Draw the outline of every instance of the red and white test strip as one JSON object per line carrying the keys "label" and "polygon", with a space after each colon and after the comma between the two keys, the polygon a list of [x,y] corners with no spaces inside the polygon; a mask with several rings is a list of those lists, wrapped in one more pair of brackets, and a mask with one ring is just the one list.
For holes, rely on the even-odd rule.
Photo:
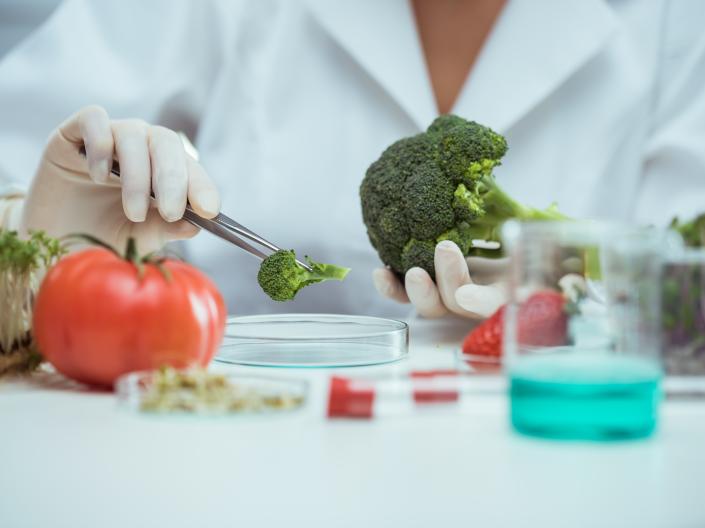
{"label": "red and white test strip", "polygon": [[355,418],[368,419],[381,416],[410,414],[443,408],[458,411],[469,408],[469,396],[502,394],[505,385],[501,378],[488,378],[454,370],[431,370],[427,371],[412,371],[407,376],[382,378],[350,378],[333,376],[330,381],[328,404],[328,418]]}

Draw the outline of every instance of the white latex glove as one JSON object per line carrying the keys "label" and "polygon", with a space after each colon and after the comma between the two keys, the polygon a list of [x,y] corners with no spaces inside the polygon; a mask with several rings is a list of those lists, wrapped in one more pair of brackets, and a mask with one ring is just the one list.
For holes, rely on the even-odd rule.
{"label": "white latex glove", "polygon": [[490,259],[475,257],[465,258],[456,244],[449,241],[442,241],[436,247],[434,259],[436,278],[435,284],[426,271],[420,268],[412,268],[405,274],[405,287],[401,284],[392,271],[382,268],[374,270],[373,279],[378,292],[384,296],[403,303],[411,302],[422,317],[435,318],[451,313],[470,318],[479,319],[487,317],[496,311],[506,300],[504,277],[507,266],[507,259]]}
{"label": "white latex glove", "polygon": [[[220,208],[220,197],[214,185],[198,162],[186,153],[179,137],[174,131],[135,119],[111,121],[103,107],[91,106],[81,110],[63,123],[51,134],[23,207],[21,231],[42,230],[55,237],[76,233],[91,234],[123,251],[128,237],[135,237],[141,253],[157,250],[170,240],[189,238],[197,233],[198,229],[181,219],[187,200],[199,215],[209,218],[215,216]],[[121,172],[120,179],[109,173],[114,156],[119,161]],[[81,142],[86,146],[86,160],[78,153]],[[157,197],[150,201],[151,189]]]}

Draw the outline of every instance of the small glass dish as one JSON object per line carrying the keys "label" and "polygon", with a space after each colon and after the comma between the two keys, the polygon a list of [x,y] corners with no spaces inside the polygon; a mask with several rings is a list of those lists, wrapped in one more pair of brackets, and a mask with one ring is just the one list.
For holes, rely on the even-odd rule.
{"label": "small glass dish", "polygon": [[366,366],[393,362],[408,356],[408,325],[401,321],[373,317],[326,314],[280,314],[272,315],[233,317],[228,320],[224,340],[215,359],[220,362],[254,366],[315,368]]}
{"label": "small glass dish", "polygon": [[122,408],[147,414],[212,415],[211,416],[277,414],[297,410],[305,404],[308,392],[308,382],[301,380],[259,376],[249,376],[240,374],[214,373],[200,369],[194,370],[167,370],[133,372],[122,376],[115,382],[115,390],[118,402]]}

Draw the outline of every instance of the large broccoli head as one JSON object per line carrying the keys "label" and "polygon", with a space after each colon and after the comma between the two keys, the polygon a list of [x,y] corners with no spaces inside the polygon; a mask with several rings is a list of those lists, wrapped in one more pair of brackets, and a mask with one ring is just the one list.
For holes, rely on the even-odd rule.
{"label": "large broccoli head", "polygon": [[[465,255],[476,254],[488,255],[487,250],[475,247],[474,240],[499,241],[499,225],[508,218],[565,218],[553,208],[543,211],[522,206],[507,196],[495,183],[492,171],[507,151],[506,139],[488,128],[453,115],[445,115],[437,118],[424,133],[394,142],[368,169],[360,189],[363,218],[370,240],[383,262],[399,275],[418,265],[434,276],[433,256],[436,244],[442,240],[450,240],[456,243]],[[500,250],[489,250],[489,256],[501,256]]]}
{"label": "large broccoli head", "polygon": [[312,284],[328,280],[343,280],[350,270],[346,268],[329,264],[318,263],[306,257],[307,263],[312,271],[307,270],[296,262],[296,256],[294,250],[279,250],[263,260],[258,273],[258,282],[262,288],[273,300],[283,302],[292,300],[301,289]]}

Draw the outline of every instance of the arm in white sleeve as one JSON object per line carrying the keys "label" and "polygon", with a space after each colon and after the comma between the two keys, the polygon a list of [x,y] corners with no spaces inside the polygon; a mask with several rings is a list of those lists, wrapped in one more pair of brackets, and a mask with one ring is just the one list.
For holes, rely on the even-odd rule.
{"label": "arm in white sleeve", "polygon": [[654,103],[654,118],[650,135],[646,148],[643,175],[637,203],[636,220],[645,224],[667,225],[675,215],[687,220],[697,213],[705,212],[705,34],[702,30],[705,19],[705,2],[698,0],[672,0],[667,5],[658,83]]}
{"label": "arm in white sleeve", "polygon": [[10,184],[26,190],[36,168],[49,133],[71,114],[90,104],[102,105],[115,118],[134,117],[194,134],[206,105],[226,48],[224,22],[233,18],[221,12],[224,6],[213,1],[192,2],[163,0],[133,3],[120,0],[71,0],[64,3],[40,28],[6,56],[0,65],[0,196],[4,196],[0,219],[11,223],[9,209],[16,209],[18,199],[7,196],[22,194],[10,189]]}

